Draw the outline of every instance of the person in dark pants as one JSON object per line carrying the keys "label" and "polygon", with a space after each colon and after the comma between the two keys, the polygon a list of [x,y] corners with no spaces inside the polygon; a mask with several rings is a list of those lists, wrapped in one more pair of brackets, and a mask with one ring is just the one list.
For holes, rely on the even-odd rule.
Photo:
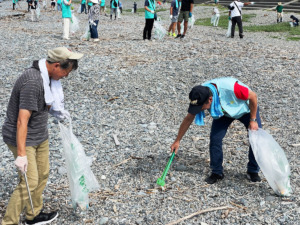
{"label": "person in dark pants", "polygon": [[98,37],[98,33],[97,28],[100,16],[100,6],[98,2],[98,0],[90,0],[93,4],[90,9],[89,14],[89,20],[90,26],[91,38],[94,39],[94,42],[98,42],[99,41]]}
{"label": "person in dark pants", "polygon": [[134,2],[134,8],[133,6],[134,10],[134,13],[138,12],[137,11],[137,4],[138,3]]}
{"label": "person in dark pants", "polygon": [[292,24],[294,27],[299,26],[299,19],[293,15],[290,16],[290,17],[292,20]]}
{"label": "person in dark pants", "polygon": [[242,11],[241,13],[242,7],[243,7],[247,5],[254,4],[254,2],[250,2],[242,3],[238,1],[237,1],[232,2],[229,6],[229,18],[231,18],[232,23],[231,34],[231,38],[234,38],[235,27],[237,23],[238,24],[239,32],[240,39],[244,37],[243,31],[242,20]]}
{"label": "person in dark pants", "polygon": [[[224,178],[223,169],[223,160],[222,141],[230,125],[234,120],[238,120],[243,123],[246,129],[257,130],[261,127],[261,123],[257,101],[257,95],[246,85],[234,78],[228,77],[223,77],[208,81],[200,85],[194,87],[189,94],[190,104],[188,109],[188,113],[181,124],[178,133],[177,138],[171,146],[171,151],[177,153],[182,138],[194,120],[197,125],[204,125],[204,110],[208,109],[213,119],[210,136],[210,167],[212,171],[211,175],[204,180],[209,184],[212,184]],[[261,180],[258,174],[260,168],[257,163],[253,154],[251,146],[250,146],[248,155],[249,161],[247,167],[247,178],[252,182],[260,182]]]}
{"label": "person in dark pants", "polygon": [[155,1],[153,0],[145,0],[145,21],[146,19],[145,27],[143,33],[143,40],[145,40],[146,39],[151,40],[151,34],[154,22],[155,6]]}
{"label": "person in dark pants", "polygon": [[81,13],[85,12],[86,15],[87,13],[86,4],[86,0],[82,0],[81,3]]}

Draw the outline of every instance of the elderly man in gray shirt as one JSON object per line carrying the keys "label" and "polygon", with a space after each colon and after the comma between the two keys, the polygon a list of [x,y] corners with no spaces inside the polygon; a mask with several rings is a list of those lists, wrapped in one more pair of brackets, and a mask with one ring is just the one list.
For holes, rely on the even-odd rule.
{"label": "elderly man in gray shirt", "polygon": [[[49,51],[47,59],[42,59],[38,61],[34,61],[32,67],[24,71],[22,75],[17,80],[14,85],[8,105],[5,121],[2,128],[3,139],[13,154],[15,159],[15,164],[19,171],[19,177],[20,181],[12,194],[7,207],[6,212],[2,221],[2,225],[13,224],[19,224],[20,213],[26,208],[26,224],[46,224],[51,222],[58,216],[58,212],[42,213],[43,203],[42,193],[47,183],[49,172],[49,148],[47,122],[49,108],[52,114],[61,119],[65,118],[69,116],[68,112],[64,110],[56,111],[52,110],[53,106],[47,103],[51,94],[50,82],[54,83],[64,77],[67,77],[70,72],[77,69],[78,65],[78,60],[84,55],[77,53],[73,53],[63,46]],[[27,191],[25,180],[22,175],[27,173],[28,182],[30,189],[30,194],[32,198],[33,209],[32,211]],[[52,98],[53,105],[58,99]]]}

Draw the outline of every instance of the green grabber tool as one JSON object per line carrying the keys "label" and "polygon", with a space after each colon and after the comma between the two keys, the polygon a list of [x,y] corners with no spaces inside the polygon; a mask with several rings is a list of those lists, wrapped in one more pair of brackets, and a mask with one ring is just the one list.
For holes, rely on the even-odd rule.
{"label": "green grabber tool", "polygon": [[173,159],[175,155],[175,150],[174,150],[165,168],[161,177],[157,179],[157,185],[162,186],[166,185],[165,184],[165,178],[169,169]]}

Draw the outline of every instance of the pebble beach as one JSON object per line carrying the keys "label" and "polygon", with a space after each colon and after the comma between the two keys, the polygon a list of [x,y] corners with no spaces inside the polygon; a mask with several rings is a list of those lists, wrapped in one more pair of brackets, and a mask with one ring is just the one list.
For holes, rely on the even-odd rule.
{"label": "pebble beach", "polygon": [[[145,24],[144,15],[124,11],[120,19],[112,20],[101,14],[98,29],[100,42],[84,41],[80,39],[84,33],[88,22],[87,15],[74,12],[79,21],[80,29],[67,40],[62,39],[63,24],[60,11],[42,10],[39,22],[31,22],[25,1],[20,1],[21,9],[13,11],[11,1],[5,1],[0,4],[1,75],[0,80],[0,124],[3,124],[11,91],[18,76],[36,60],[46,57],[48,49],[63,46],[85,55],[80,61],[78,70],[62,81],[65,98],[65,108],[71,113],[73,132],[84,147],[86,155],[93,159],[92,169],[100,185],[100,190],[90,193],[90,208],[85,211],[72,208],[69,186],[57,120],[49,115],[50,167],[50,176],[44,192],[44,208],[46,212],[58,210],[60,215],[52,224],[63,225],[100,224],[125,225],[130,224],[146,225],[169,224],[203,209],[208,211],[177,223],[184,225],[244,224],[249,225],[269,224],[276,225],[287,224],[294,225],[300,223],[300,131],[299,127],[300,115],[300,41],[287,41],[283,33],[246,32],[243,40],[236,35],[234,39],[225,37],[227,30],[217,27],[195,26],[187,32],[186,39],[180,40],[167,36],[162,40],[142,41],[142,33]],[[263,128],[272,135],[283,149],[290,164],[292,195],[287,197],[276,196],[261,172],[262,183],[252,185],[246,178],[249,144],[246,130],[239,121],[232,124],[223,141],[225,179],[209,186],[204,180],[210,174],[209,161],[209,136],[212,119],[208,114],[205,118],[205,126],[192,125],[182,140],[179,151],[170,168],[164,190],[155,184],[161,175],[170,156],[170,146],[176,137],[180,125],[187,112],[189,103],[188,94],[192,87],[217,77],[234,77],[246,84],[257,94]],[[12,154],[0,137],[0,222],[4,215],[9,198],[18,182],[18,178]],[[275,12],[255,10],[245,12],[257,15],[244,25],[263,25],[277,22]],[[196,19],[211,17],[212,6],[195,6],[194,15]],[[169,25],[169,10],[159,12],[161,23],[166,29]],[[133,1],[123,3],[123,10],[131,9]],[[283,21],[289,21],[289,14],[285,13]],[[138,1],[138,7],[142,7],[144,1]],[[76,12],[79,4],[73,4]],[[116,145],[114,134],[120,143]],[[168,3],[161,7],[169,9]]]}

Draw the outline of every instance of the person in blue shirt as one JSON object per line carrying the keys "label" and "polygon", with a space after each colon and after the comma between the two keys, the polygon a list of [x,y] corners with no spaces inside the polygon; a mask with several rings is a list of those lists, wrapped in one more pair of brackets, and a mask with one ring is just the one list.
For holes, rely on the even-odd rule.
{"label": "person in blue shirt", "polygon": [[69,40],[70,23],[72,17],[71,6],[72,0],[63,0],[62,5],[62,15],[64,26],[63,35],[63,39]]}
{"label": "person in blue shirt", "polygon": [[105,11],[105,0],[100,0],[100,16],[102,11],[105,15],[106,17],[107,15]]}
{"label": "person in blue shirt", "polygon": [[119,1],[117,0],[111,0],[111,4],[110,5],[111,9],[110,14],[110,18],[112,21],[112,16],[114,13],[115,17],[115,21],[117,17],[117,10],[119,6]]}
{"label": "person in blue shirt", "polygon": [[145,12],[145,25],[143,33],[143,40],[147,40],[145,39],[151,40],[151,34],[154,22],[155,6],[155,1],[153,0],[145,0],[145,6],[144,4]]}
{"label": "person in blue shirt", "polygon": [[[187,116],[184,119],[180,126],[177,137],[171,147],[171,151],[177,153],[179,148],[180,142],[182,138],[194,120],[197,125],[204,125],[204,119],[205,115],[204,110],[208,110],[213,119],[210,135],[210,145],[209,149],[210,155],[210,167],[212,171],[211,175],[204,180],[209,184],[212,184],[224,178],[223,169],[223,160],[222,141],[230,125],[234,120],[238,120],[243,123],[246,129],[257,130],[261,127],[261,121],[259,113],[259,108],[257,102],[257,95],[246,85],[234,78],[228,77],[223,77],[208,81],[200,85],[194,87],[189,94],[190,103]],[[258,174],[260,168],[259,167],[255,159],[251,146],[250,145],[248,155],[249,161],[247,167],[247,178],[252,182],[260,182],[261,180]]]}
{"label": "person in blue shirt", "polygon": [[86,15],[87,13],[86,4],[86,0],[82,0],[81,3],[81,12],[82,14],[84,10]]}
{"label": "person in blue shirt", "polygon": [[90,9],[93,4],[91,1],[92,0],[88,0],[88,5],[87,3],[88,7],[88,14],[90,11]]}
{"label": "person in blue shirt", "polygon": [[62,11],[62,4],[61,0],[57,0],[57,11]]}

